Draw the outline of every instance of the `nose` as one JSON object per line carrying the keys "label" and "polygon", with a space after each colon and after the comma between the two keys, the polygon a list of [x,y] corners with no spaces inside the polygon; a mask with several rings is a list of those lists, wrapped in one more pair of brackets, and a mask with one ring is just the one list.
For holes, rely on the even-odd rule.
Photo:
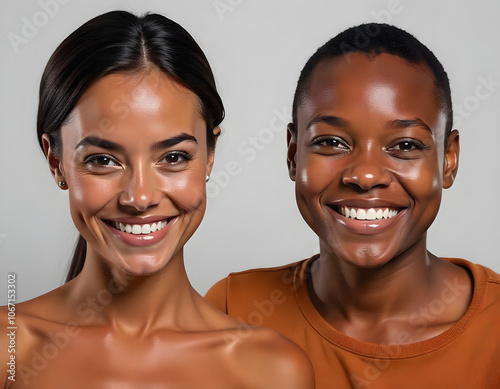
{"label": "nose", "polygon": [[368,151],[361,151],[351,156],[351,163],[345,170],[343,173],[342,180],[345,185],[357,187],[365,191],[369,190],[376,187],[385,187],[389,186],[392,180],[392,176],[384,161],[386,157],[380,150],[380,153],[374,150]]}
{"label": "nose", "polygon": [[143,166],[139,166],[128,173],[130,174],[125,174],[124,179],[123,189],[120,194],[119,199],[120,205],[124,206],[131,207],[141,212],[159,203],[161,196],[161,192],[153,171]]}

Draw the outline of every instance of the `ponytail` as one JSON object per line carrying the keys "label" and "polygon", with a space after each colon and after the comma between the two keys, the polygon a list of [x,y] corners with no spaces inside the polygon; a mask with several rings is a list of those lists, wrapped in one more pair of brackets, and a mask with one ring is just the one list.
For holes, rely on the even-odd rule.
{"label": "ponytail", "polygon": [[77,242],[76,246],[70,266],[65,282],[68,282],[75,278],[82,270],[85,262],[86,253],[87,249],[87,244],[84,238],[80,235]]}

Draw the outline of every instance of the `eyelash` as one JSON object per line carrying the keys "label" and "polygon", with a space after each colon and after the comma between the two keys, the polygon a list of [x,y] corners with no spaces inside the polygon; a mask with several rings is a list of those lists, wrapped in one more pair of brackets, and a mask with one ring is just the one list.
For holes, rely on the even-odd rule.
{"label": "eyelash", "polygon": [[[311,145],[315,146],[326,147],[335,148],[339,148],[339,146],[343,146],[342,149],[349,149],[349,146],[341,138],[335,137],[321,137],[314,139],[311,143]],[[335,146],[331,144],[326,144],[326,142],[336,142]]]}
{"label": "eyelash", "polygon": [[[387,152],[394,157],[404,159],[410,159],[417,158],[419,152],[430,149],[430,147],[415,139],[411,138],[397,140],[396,143],[386,149]],[[331,155],[337,155],[348,152],[352,149],[343,139],[335,136],[323,136],[312,140],[309,145],[317,147],[320,154]],[[402,147],[410,147],[408,148],[404,148]]]}
{"label": "eyelash", "polygon": [[85,158],[84,163],[86,165],[102,167],[113,166],[115,165],[108,165],[96,163],[97,159],[102,158],[106,158],[110,161],[111,161],[116,165],[118,165],[118,163],[112,156],[105,154],[94,154]]}
{"label": "eyelash", "polygon": [[[84,159],[83,164],[90,168],[107,168],[114,167],[120,165],[118,161],[113,157],[107,154],[92,154]],[[171,166],[175,166],[183,162],[192,160],[193,156],[187,152],[183,151],[172,151],[167,153],[159,160],[158,164],[162,165],[166,164]],[[177,157],[175,161],[169,161],[161,162],[170,157]],[[98,163],[99,159],[106,159],[105,163],[106,162],[111,162],[114,164]]]}
{"label": "eyelash", "polygon": [[[396,150],[394,151],[405,153],[411,152],[415,148],[418,150],[427,150],[430,148],[423,143],[414,139],[401,139],[403,140],[398,140],[398,141],[395,145],[388,148],[389,151],[393,151],[396,146],[397,146],[401,148]],[[406,144],[410,146],[412,148],[408,149],[401,149],[402,144]]]}
{"label": "eyelash", "polygon": [[[183,151],[171,151],[173,152],[169,152],[163,156],[160,160],[160,162],[164,160],[170,156],[174,156],[183,158],[184,160],[188,161],[192,160],[193,156],[187,152]],[[176,165],[182,162],[183,161],[178,161],[174,162],[165,162],[171,165]]]}

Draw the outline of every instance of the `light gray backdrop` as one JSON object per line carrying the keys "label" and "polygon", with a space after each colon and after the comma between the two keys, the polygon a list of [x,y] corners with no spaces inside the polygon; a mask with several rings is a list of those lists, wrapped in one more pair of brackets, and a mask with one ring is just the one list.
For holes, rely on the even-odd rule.
{"label": "light gray backdrop", "polygon": [[229,272],[249,268],[279,265],[313,255],[319,244],[296,210],[293,185],[287,176],[285,126],[290,117],[292,96],[300,70],[315,49],[343,29],[359,23],[373,21],[389,22],[408,30],[433,50],[448,71],[452,85],[456,126],[461,132],[461,160],[458,178],[454,186],[445,192],[441,212],[429,235],[429,249],[439,256],[459,256],[490,267],[499,272],[500,217],[496,215],[499,189],[500,50],[498,43],[500,36],[500,1],[375,0],[371,1],[310,0],[306,1],[266,0],[128,0],[25,0],[3,2],[0,8],[0,119],[0,304],[6,304],[8,271],[18,273],[17,298],[22,301],[49,291],[62,283],[77,234],[70,217],[66,192],[57,188],[37,144],[35,131],[38,84],[46,61],[63,38],[88,19],[109,10],[124,9],[139,13],[150,11],[160,12],[177,21],[196,37],[211,62],[228,114],[221,127],[224,133],[217,147],[215,168],[208,188],[209,198],[207,214],[201,226],[186,248],[186,263],[192,284],[201,294]]}

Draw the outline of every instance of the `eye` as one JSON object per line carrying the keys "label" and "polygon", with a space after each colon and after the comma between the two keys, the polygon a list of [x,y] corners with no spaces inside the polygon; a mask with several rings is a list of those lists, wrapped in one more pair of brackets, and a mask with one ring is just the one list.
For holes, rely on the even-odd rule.
{"label": "eye", "polygon": [[416,140],[408,139],[407,139],[399,141],[395,146],[390,147],[389,150],[411,151],[416,149],[421,150],[426,149],[426,146],[421,142]]}
{"label": "eye", "polygon": [[101,167],[108,167],[117,166],[118,164],[114,158],[108,155],[100,154],[98,155],[93,155],[89,156],[85,159],[84,163],[90,167],[94,166]]}
{"label": "eye", "polygon": [[420,149],[424,148],[422,147],[415,142],[406,140],[399,143],[395,146],[392,148],[395,149],[403,151],[410,151],[415,148]]}
{"label": "eye", "polygon": [[181,165],[188,161],[192,159],[192,157],[189,153],[182,151],[172,151],[163,156],[163,157],[159,162],[159,164],[166,164],[174,166]]}
{"label": "eye", "polygon": [[387,149],[390,153],[392,153],[396,156],[405,158],[416,157],[421,151],[430,149],[425,144],[417,140],[413,139],[404,139],[403,140],[399,140],[396,144],[392,146]]}
{"label": "eye", "polygon": [[350,149],[349,145],[342,139],[338,137],[332,136],[323,136],[314,139],[311,143],[311,146],[317,148],[320,153],[338,152],[342,152],[349,151]]}

